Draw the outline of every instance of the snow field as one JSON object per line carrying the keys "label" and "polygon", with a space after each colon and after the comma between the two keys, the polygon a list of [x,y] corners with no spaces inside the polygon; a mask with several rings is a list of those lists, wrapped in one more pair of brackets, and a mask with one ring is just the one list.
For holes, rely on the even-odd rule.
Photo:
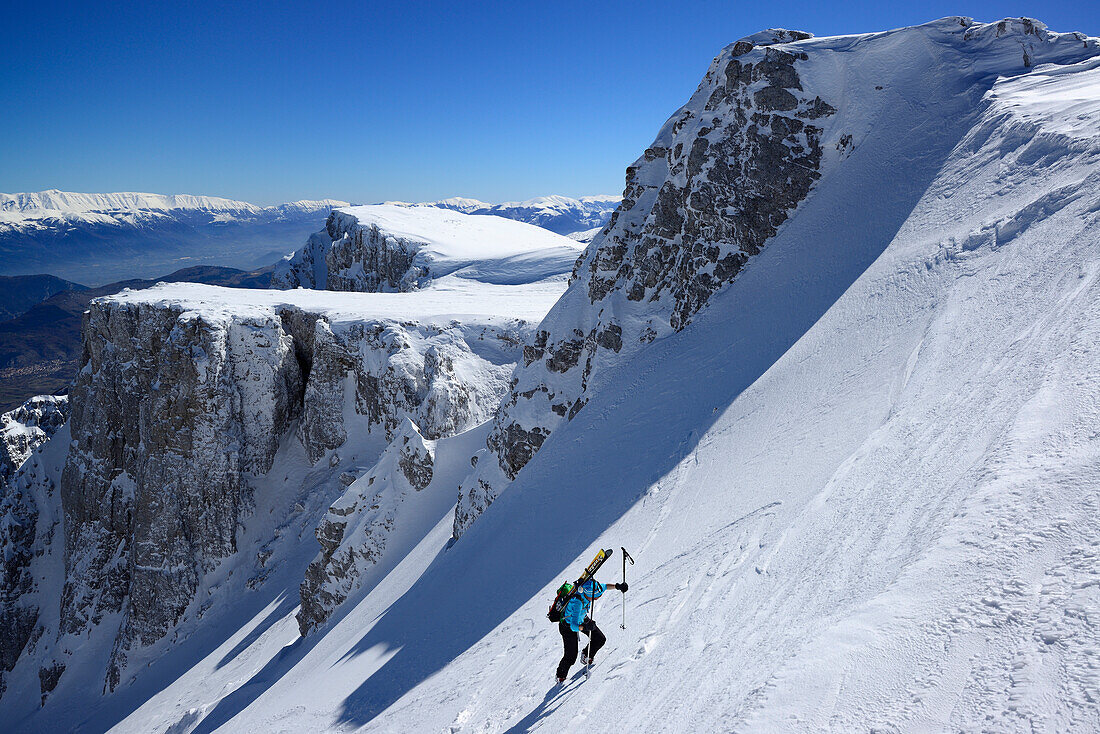
{"label": "snow field", "polygon": [[[1090,103],[1094,66],[1039,66],[1030,75],[997,81],[990,69],[1024,75],[1023,58],[1064,63],[1073,39],[1045,50],[1026,36],[1001,57],[989,51],[996,25],[976,27],[971,46],[950,20],[911,30],[791,43],[814,49],[805,84],[841,101],[835,129],[854,135],[851,154],[834,160],[808,199],[737,278],[684,330],[656,340],[601,377],[600,388],[572,421],[559,426],[514,482],[456,543],[450,543],[452,493],[482,441],[485,425],[437,443],[436,475],[406,508],[415,519],[355,597],[319,633],[298,638],[292,591],[316,549],[309,528],[332,499],[335,469],[305,469],[299,447],[285,443],[247,523],[242,548],[275,539],[270,576],[250,594],[238,575],[252,563],[225,563],[222,593],[243,600],[233,607],[211,607],[178,648],[150,650],[150,663],[132,686],[79,715],[49,709],[29,727],[77,723],[89,731],[1094,731],[1100,729],[1100,110]],[[544,610],[563,578],[573,579],[598,547],[628,547],[630,593],[608,592],[594,613],[609,639],[591,679],[552,689],[552,671],[562,651]],[[352,295],[279,293],[354,312]],[[161,291],[159,297],[217,301],[209,291]],[[346,462],[363,464],[381,448],[349,446]],[[618,551],[599,579],[620,580]]]}

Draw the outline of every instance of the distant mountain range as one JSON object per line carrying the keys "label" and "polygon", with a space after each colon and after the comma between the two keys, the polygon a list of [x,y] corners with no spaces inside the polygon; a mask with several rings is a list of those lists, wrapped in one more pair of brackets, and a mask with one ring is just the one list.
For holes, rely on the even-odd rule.
{"label": "distant mountain range", "polygon": [[[0,320],[0,411],[14,407],[32,395],[65,391],[78,367],[80,318],[93,298],[116,293],[125,288],[144,289],[158,282],[193,282],[234,287],[269,288],[274,264],[309,240],[311,234],[324,229],[327,216],[335,209],[351,206],[340,200],[301,201],[267,207],[217,197],[134,193],[87,194],[52,191],[0,195],[0,274]],[[429,207],[523,221],[586,243],[605,225],[620,198],[613,196],[547,197],[497,204],[459,197],[421,203],[391,202],[406,207]]]}
{"label": "distant mountain range", "polygon": [[17,275],[48,272],[63,278],[96,286],[133,277],[146,278],[189,265],[221,265],[249,270],[265,265],[297,247],[312,232],[318,230],[331,209],[348,204],[337,200],[301,201],[266,207],[217,197],[136,193],[87,194],[52,190],[35,193],[0,194],[0,274]]}
{"label": "distant mountain range", "polygon": [[[264,208],[247,202],[207,196],[136,193],[76,193],[53,190],[34,193],[0,194],[0,275],[26,275],[47,272],[61,278],[96,286],[133,278],[147,278],[188,266],[207,265],[249,270],[268,265],[301,246],[311,233],[321,230],[330,211],[351,205],[347,202],[333,199],[297,201]],[[492,204],[469,198],[453,198],[407,206],[430,206],[468,213],[494,215],[533,224],[563,235],[604,226],[620,199],[616,196],[588,196],[575,199],[562,196],[546,196],[519,202]]]}
{"label": "distant mountain range", "polygon": [[565,235],[602,227],[606,223],[621,200],[621,196],[601,195],[573,198],[557,195],[550,195],[522,201],[493,204],[469,198],[457,197],[411,205],[404,202],[386,202],[412,206],[429,206],[457,211],[468,214],[498,216],[528,223]]}

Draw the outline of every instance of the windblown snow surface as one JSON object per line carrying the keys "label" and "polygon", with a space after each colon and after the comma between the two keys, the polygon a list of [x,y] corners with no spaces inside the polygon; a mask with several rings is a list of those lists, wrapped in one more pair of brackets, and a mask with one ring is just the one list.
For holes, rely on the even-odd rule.
{"label": "windblown snow surface", "polygon": [[[802,82],[834,100],[857,140],[849,157],[831,166],[765,249],[684,330],[655,341],[606,380],[575,419],[559,427],[496,502],[452,545],[450,509],[424,503],[426,534],[320,631],[299,638],[291,581],[280,594],[268,587],[145,671],[135,684],[82,711],[45,708],[26,728],[180,732],[365,730],[372,731],[1096,731],[1100,726],[1100,59],[1084,37],[1077,55],[1027,68],[1022,45],[1011,61],[978,40],[965,44],[948,19],[914,29],[786,44],[811,55]],[[577,574],[599,546],[617,550],[600,577],[619,581],[619,546],[631,550],[630,593],[605,595],[594,615],[610,639],[589,680],[575,674],[561,690],[552,685],[561,639],[543,615],[557,585]],[[462,476],[441,467],[470,454],[439,450],[439,474]]]}

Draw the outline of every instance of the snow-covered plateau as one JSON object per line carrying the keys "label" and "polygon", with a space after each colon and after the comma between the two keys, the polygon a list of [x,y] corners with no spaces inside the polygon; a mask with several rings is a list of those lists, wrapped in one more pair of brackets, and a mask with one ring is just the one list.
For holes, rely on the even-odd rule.
{"label": "snow-covered plateau", "polygon": [[310,237],[308,244],[277,264],[272,283],[277,288],[311,288],[341,291],[384,292],[416,290],[445,275],[500,284],[527,283],[570,271],[582,247],[581,243],[533,225],[495,216],[477,216],[439,207],[384,204],[341,208],[331,212],[324,229]]}
{"label": "snow-covered plateau", "polygon": [[608,195],[583,196],[575,198],[558,195],[536,197],[531,199],[493,204],[470,198],[456,197],[430,202],[411,204],[404,202],[386,202],[406,206],[425,206],[443,208],[468,214],[489,215],[530,223],[559,234],[568,235],[594,228],[599,229],[604,226],[622,199],[618,196]]}
{"label": "snow-covered plateau", "polygon": [[[723,48],[692,95],[628,172],[622,203],[577,260],[577,241],[528,239],[515,253],[462,218],[447,226],[426,207],[340,208],[289,264],[305,289],[247,292],[186,283],[97,299],[84,323],[84,365],[70,397],[71,417],[19,465],[1,502],[0,716],[17,731],[211,732],[216,731],[997,731],[1092,732],[1100,729],[1100,40],[1016,18],[990,23],[948,18],[884,33],[822,38],[774,28]],[[562,640],[544,613],[562,579],[573,580],[599,547],[616,549],[598,577],[631,585],[598,601],[593,617],[610,638],[591,673],[553,683]],[[620,545],[637,561],[621,567]]]}

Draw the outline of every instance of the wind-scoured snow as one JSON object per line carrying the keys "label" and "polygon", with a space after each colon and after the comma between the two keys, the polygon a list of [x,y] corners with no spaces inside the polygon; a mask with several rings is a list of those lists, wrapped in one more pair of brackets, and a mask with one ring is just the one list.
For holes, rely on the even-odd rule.
{"label": "wind-scoured snow", "polygon": [[[279,561],[255,590],[189,624],[177,648],[157,647],[131,683],[100,699],[74,670],[64,698],[14,720],[19,729],[203,732],[328,730],[485,732],[560,731],[1096,731],[1100,726],[1100,209],[1100,111],[1094,103],[1098,41],[1076,34],[1053,34],[1027,18],[984,24],[950,18],[885,33],[794,41],[777,48],[807,55],[798,65],[802,88],[835,104],[833,149],[812,188],[760,251],[684,325],[606,362],[582,410],[558,424],[509,485],[455,542],[442,482],[456,483],[487,425],[435,443],[432,483],[397,487],[367,520],[404,512],[421,537],[401,537],[335,614],[310,636],[300,638],[293,595],[304,563],[318,552],[302,516],[317,512],[331,468],[310,469],[285,445],[257,492],[257,509],[238,542],[251,549],[274,535]],[[621,581],[620,545],[632,552],[628,593],[607,592],[593,615],[610,639],[589,679],[575,675],[561,689],[552,683],[562,640],[544,614],[558,584],[577,575],[598,547],[617,549],[599,579]],[[372,497],[361,477],[396,478],[392,452],[381,465],[356,472],[338,509]],[[303,297],[351,299],[428,297],[454,275],[412,294],[309,294]],[[591,308],[577,280],[547,320],[564,319],[562,304]],[[199,591],[228,599],[241,580],[222,575]],[[509,288],[465,281],[455,287]]]}

